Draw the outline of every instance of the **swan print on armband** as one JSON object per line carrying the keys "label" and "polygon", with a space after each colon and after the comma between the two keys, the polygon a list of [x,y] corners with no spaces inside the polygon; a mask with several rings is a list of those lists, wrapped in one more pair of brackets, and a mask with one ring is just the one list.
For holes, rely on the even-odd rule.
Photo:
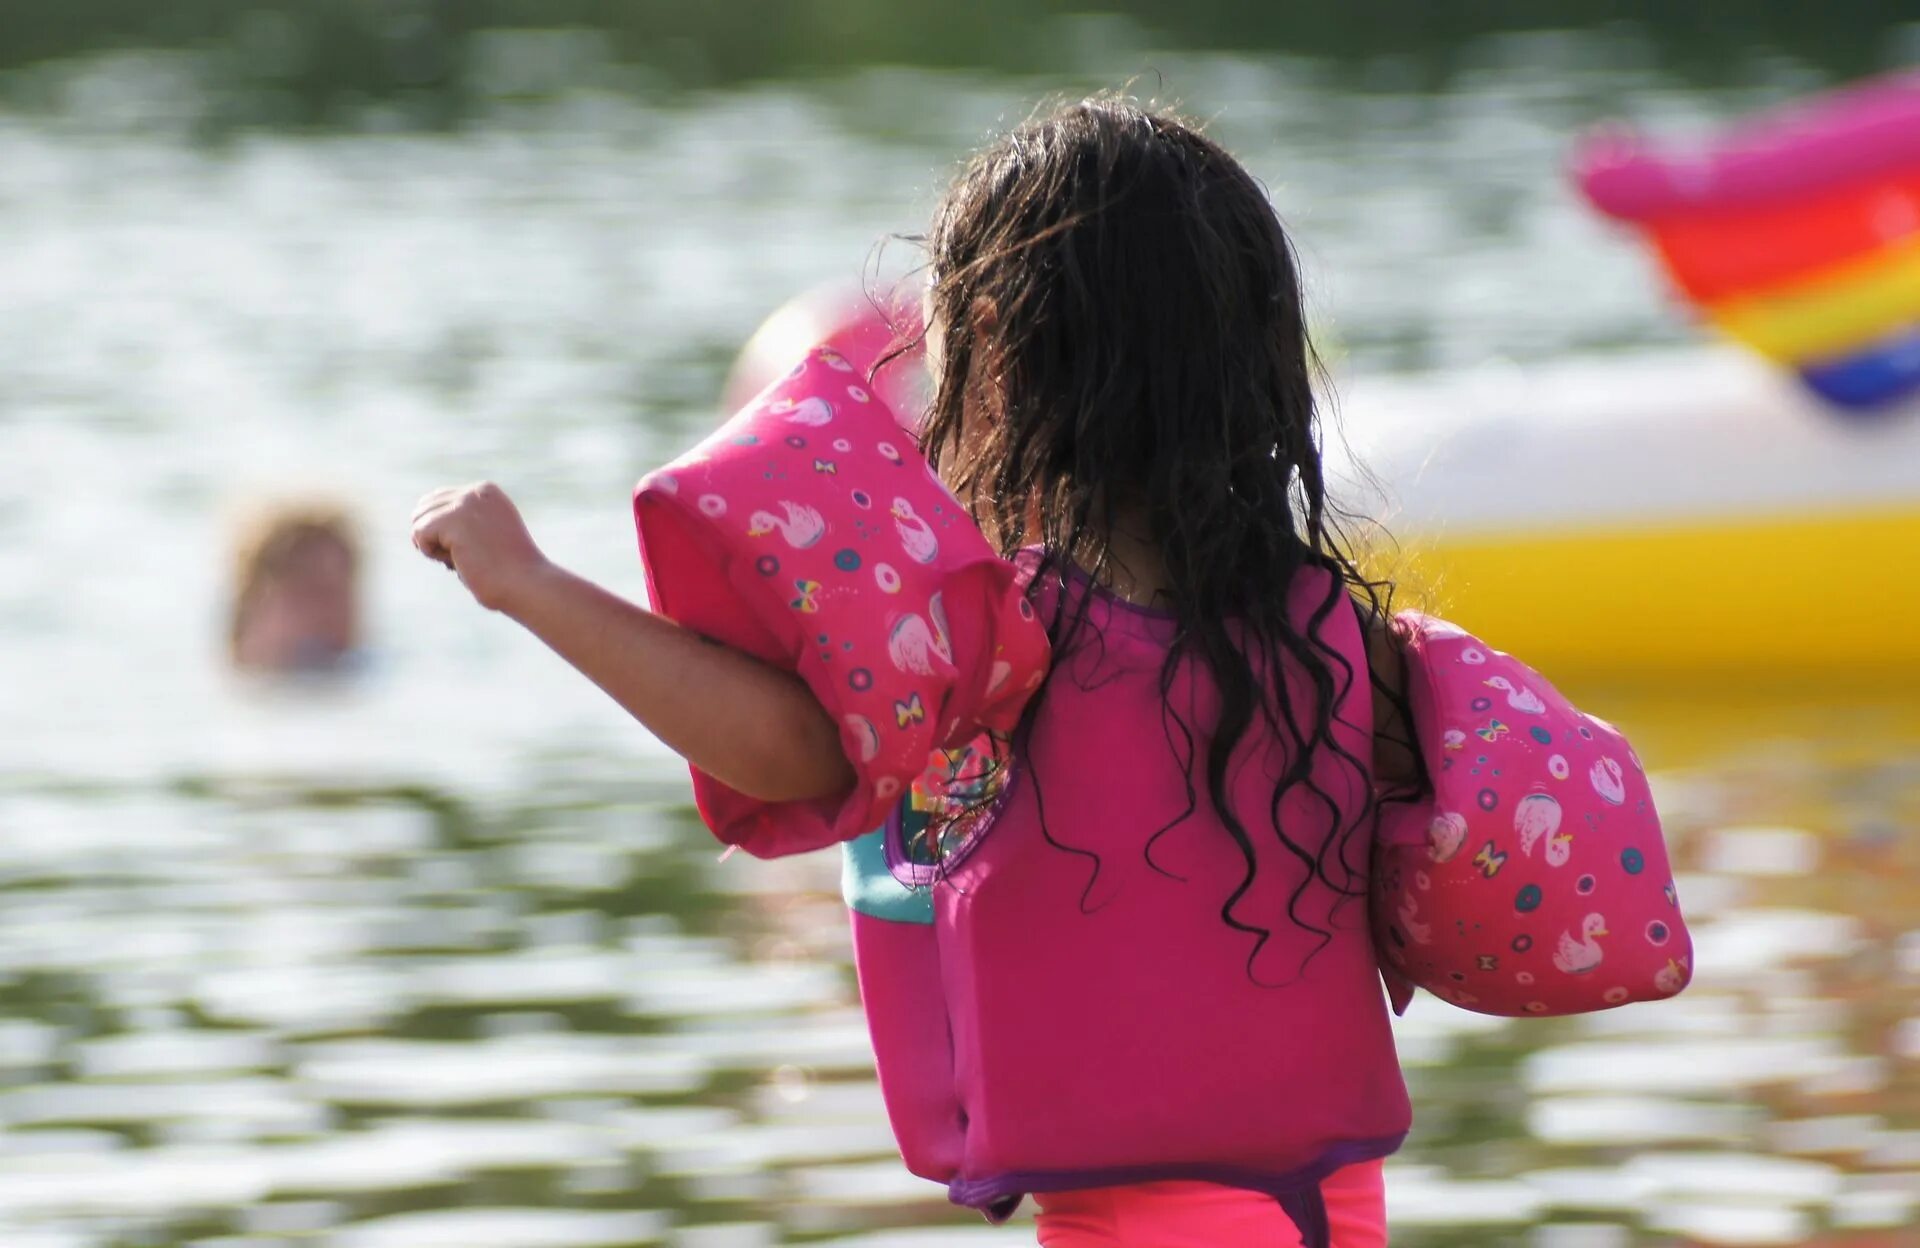
{"label": "swan print on armband", "polygon": [[1437,815],[1429,822],[1428,834],[1430,859],[1437,863],[1445,863],[1455,857],[1463,845],[1468,833],[1468,823],[1464,815],[1457,812],[1444,812]]}
{"label": "swan print on armband", "polygon": [[1507,694],[1507,703],[1510,708],[1527,714],[1539,715],[1545,713],[1546,705],[1540,697],[1524,686],[1516,686],[1505,677],[1495,676],[1483,682],[1485,685]]}
{"label": "swan print on armband", "polygon": [[1417,919],[1418,909],[1414,896],[1410,894],[1402,900],[1397,916],[1409,939],[1416,945],[1429,945],[1432,939],[1431,926]]}
{"label": "swan print on armband", "polygon": [[818,543],[825,533],[827,526],[819,511],[809,506],[788,501],[781,501],[775,505],[783,511],[783,518],[767,511],[755,511],[749,518],[748,536],[759,537],[778,531],[790,547],[797,549],[807,549]]}
{"label": "swan print on armband", "polygon": [[1522,798],[1515,806],[1514,829],[1519,838],[1522,853],[1531,858],[1535,845],[1545,838],[1545,859],[1550,866],[1564,866],[1570,857],[1572,834],[1560,832],[1563,812],[1559,802],[1549,794],[1535,793]]}
{"label": "swan print on armband", "polygon": [[935,675],[936,670],[933,660],[936,655],[946,665],[952,664],[952,654],[941,594],[935,593],[929,601],[926,616],[910,613],[901,616],[893,623],[888,644],[889,656],[897,669],[904,673],[925,676]]}
{"label": "swan print on armband", "polygon": [[777,400],[767,408],[769,412],[780,416],[788,423],[812,427],[818,427],[830,424],[835,414],[830,403],[817,396],[809,396],[798,401],[788,398]]}
{"label": "swan print on armband", "polygon": [[1558,970],[1570,974],[1585,974],[1597,968],[1603,959],[1603,953],[1597,938],[1608,935],[1603,916],[1596,913],[1587,915],[1582,926],[1581,939],[1576,940],[1570,932],[1564,932],[1560,935],[1553,961]]}
{"label": "swan print on armband", "polygon": [[855,713],[849,713],[843,717],[843,721],[858,743],[858,758],[861,763],[871,763],[879,754],[881,743],[878,731],[872,721],[865,716]]}
{"label": "swan print on armband", "polygon": [[915,513],[909,501],[902,497],[895,497],[890,512],[895,522],[895,529],[903,548],[909,557],[922,564],[932,564],[939,555],[939,542],[929,523]]}
{"label": "swan print on armband", "polygon": [[1624,803],[1626,795],[1624,773],[1619,763],[1611,758],[1604,757],[1594,763],[1588,775],[1594,791],[1607,803],[1617,806]]}

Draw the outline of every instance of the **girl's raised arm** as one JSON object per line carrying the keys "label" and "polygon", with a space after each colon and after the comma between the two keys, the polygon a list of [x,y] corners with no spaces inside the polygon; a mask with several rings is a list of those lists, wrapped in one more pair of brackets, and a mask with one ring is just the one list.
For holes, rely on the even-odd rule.
{"label": "girl's raised arm", "polygon": [[425,496],[415,510],[412,540],[420,552],[453,568],[479,604],[515,619],[616,700],[628,712],[691,764],[748,797],[772,803],[827,798],[849,791],[856,775],[840,747],[837,725],[800,679],[732,649],[710,641],[548,561],[538,548],[508,495],[492,482],[437,490]]}

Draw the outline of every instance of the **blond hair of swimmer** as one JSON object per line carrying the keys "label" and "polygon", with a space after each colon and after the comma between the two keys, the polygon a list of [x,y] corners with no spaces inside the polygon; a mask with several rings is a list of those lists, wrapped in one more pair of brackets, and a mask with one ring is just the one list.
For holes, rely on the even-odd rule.
{"label": "blond hair of swimmer", "polygon": [[360,642],[359,541],[356,528],[345,508],[324,499],[289,500],[258,508],[240,527],[233,553],[229,654],[236,667],[256,671],[311,671],[332,668],[356,649]]}

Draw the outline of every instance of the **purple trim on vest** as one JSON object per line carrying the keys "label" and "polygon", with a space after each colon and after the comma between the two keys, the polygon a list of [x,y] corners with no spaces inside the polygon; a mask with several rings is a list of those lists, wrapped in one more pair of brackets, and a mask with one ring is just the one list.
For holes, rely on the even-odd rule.
{"label": "purple trim on vest", "polygon": [[1110,605],[1131,613],[1157,620],[1171,621],[1177,619],[1177,611],[1167,608],[1159,608],[1136,603],[1095,581],[1091,574],[1077,564],[1067,563],[1063,569],[1072,580],[1088,588],[1094,596]]}
{"label": "purple trim on vest", "polygon": [[1345,1166],[1381,1159],[1397,1151],[1406,1138],[1405,1134],[1343,1141],[1325,1150],[1314,1162],[1282,1174],[1205,1163],[1012,1172],[981,1179],[955,1180],[948,1185],[950,1202],[981,1211],[995,1224],[1006,1221],[1028,1193],[1100,1188],[1161,1181],[1197,1181],[1250,1190],[1272,1196],[1300,1229],[1306,1248],[1328,1248],[1329,1227],[1318,1185],[1324,1178]]}

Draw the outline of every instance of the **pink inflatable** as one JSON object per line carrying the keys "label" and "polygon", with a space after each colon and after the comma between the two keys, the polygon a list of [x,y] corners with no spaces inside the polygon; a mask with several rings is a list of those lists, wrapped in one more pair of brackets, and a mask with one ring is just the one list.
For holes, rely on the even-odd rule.
{"label": "pink inflatable", "polygon": [[1841,409],[1874,409],[1920,390],[1920,355],[1912,347],[1920,328],[1920,72],[1909,72],[1777,110],[1688,153],[1662,154],[1632,134],[1606,133],[1588,145],[1576,161],[1576,178],[1595,207],[1642,229],[1681,292],[1710,320],[1736,340],[1797,371],[1808,388]]}
{"label": "pink inflatable", "polygon": [[1670,155],[1657,151],[1631,132],[1613,131],[1598,135],[1576,158],[1576,176],[1591,201],[1604,212],[1627,221],[1646,221],[1706,210],[1748,209],[1844,184],[1868,180],[1920,166],[1920,72],[1906,72],[1771,112],[1722,137],[1703,150]]}
{"label": "pink inflatable", "polygon": [[938,748],[960,746],[984,732],[1008,731],[1047,668],[1049,642],[1009,563],[999,558],[847,356],[825,347],[814,351],[698,447],[640,481],[633,502],[653,607],[698,632],[800,675],[841,725],[842,743],[859,776],[855,789],[839,801],[770,805],[747,798],[696,770],[693,789],[702,815],[719,838],[759,856],[775,856],[829,845],[880,827]]}
{"label": "pink inflatable", "polygon": [[1415,986],[1470,1010],[1509,1017],[1572,1014],[1672,996],[1686,986],[1692,974],[1692,946],[1678,904],[1658,818],[1638,757],[1614,727],[1579,711],[1531,669],[1439,619],[1406,612],[1396,622],[1405,641],[1414,726],[1434,785],[1430,798],[1413,805],[1386,803],[1377,835],[1370,913],[1382,967],[1396,1010],[1403,1011]]}

